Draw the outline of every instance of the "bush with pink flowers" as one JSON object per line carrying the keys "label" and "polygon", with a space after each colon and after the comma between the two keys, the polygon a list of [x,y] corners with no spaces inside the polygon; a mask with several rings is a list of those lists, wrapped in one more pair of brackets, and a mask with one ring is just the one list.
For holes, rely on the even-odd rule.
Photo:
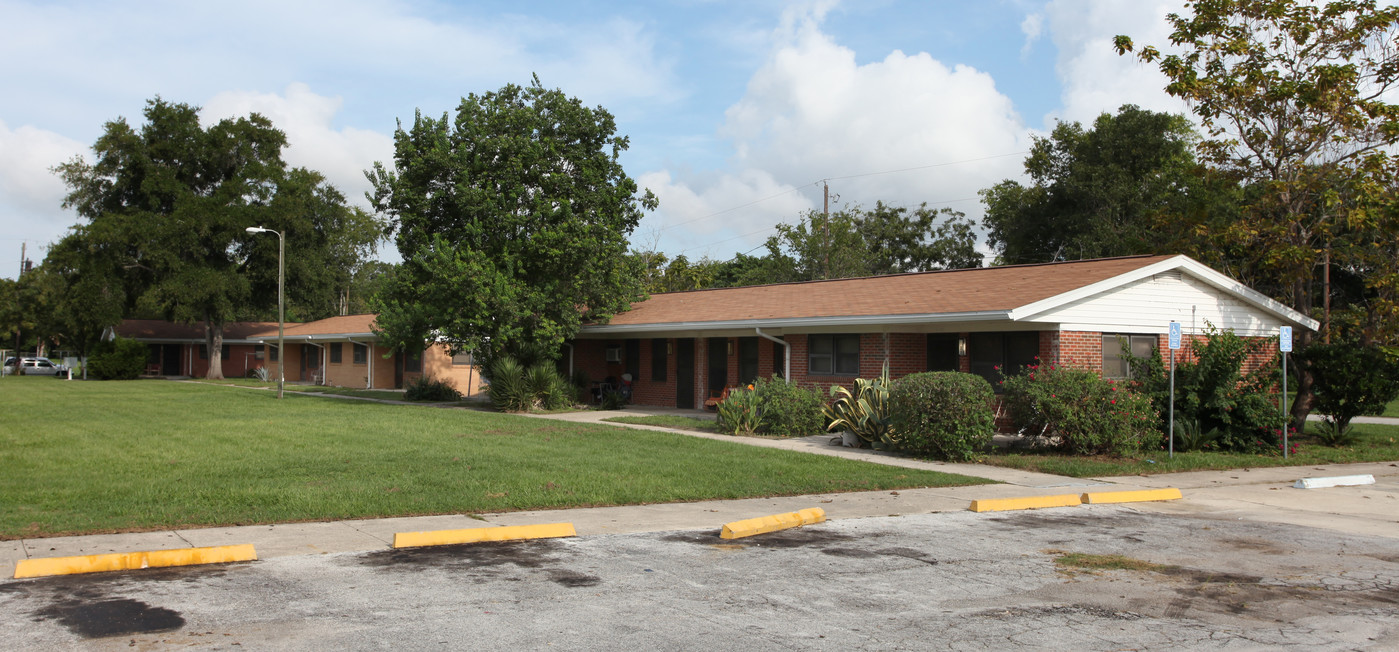
{"label": "bush with pink flowers", "polygon": [[1020,373],[1003,379],[1004,401],[1015,424],[1024,435],[1048,437],[1053,444],[1075,454],[1103,454],[1127,456],[1155,448],[1162,439],[1156,428],[1157,416],[1148,398],[1129,389],[1125,384],[1100,378],[1097,374],[1084,370],[1052,365],[1030,365]]}

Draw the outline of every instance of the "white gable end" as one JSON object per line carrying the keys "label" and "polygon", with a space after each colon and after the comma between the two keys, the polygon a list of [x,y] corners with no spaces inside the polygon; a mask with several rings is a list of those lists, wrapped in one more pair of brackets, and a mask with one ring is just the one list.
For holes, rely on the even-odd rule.
{"label": "white gable end", "polygon": [[1221,329],[1229,329],[1242,336],[1276,336],[1278,327],[1287,323],[1276,316],[1177,270],[1171,270],[1133,281],[1065,304],[1026,318],[1026,322],[1059,324],[1062,331],[1096,331],[1118,333],[1166,333],[1170,321],[1179,321],[1187,333],[1204,332],[1206,321]]}

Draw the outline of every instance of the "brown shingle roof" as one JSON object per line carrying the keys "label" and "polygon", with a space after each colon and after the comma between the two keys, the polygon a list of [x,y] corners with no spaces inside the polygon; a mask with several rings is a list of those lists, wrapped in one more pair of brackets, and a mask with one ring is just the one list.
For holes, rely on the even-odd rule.
{"label": "brown shingle roof", "polygon": [[654,294],[648,300],[633,304],[632,310],[613,316],[607,325],[616,326],[808,318],[971,313],[1009,310],[1081,288],[1173,257],[1161,255],[915,273],[885,276]]}
{"label": "brown shingle roof", "polygon": [[[160,320],[126,319],[114,329],[116,334],[121,337],[142,340],[176,340],[203,341],[205,336],[205,325],[201,322],[190,324],[185,324]],[[278,322],[229,322],[224,325],[223,336],[225,340],[246,340],[252,335],[262,332],[270,328],[275,331]]]}
{"label": "brown shingle roof", "polygon": [[[292,325],[288,325],[285,329],[285,337],[300,337],[316,335],[332,335],[363,334],[372,332],[376,314],[359,314],[333,317],[315,321]],[[271,327],[255,334],[260,338],[277,337],[277,324],[273,322]]]}

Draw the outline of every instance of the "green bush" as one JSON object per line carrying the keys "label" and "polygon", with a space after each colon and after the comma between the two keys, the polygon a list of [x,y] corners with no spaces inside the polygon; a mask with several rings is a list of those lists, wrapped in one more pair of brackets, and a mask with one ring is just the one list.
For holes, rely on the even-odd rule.
{"label": "green bush", "polygon": [[[1242,366],[1249,356],[1269,344],[1262,338],[1245,339],[1207,323],[1205,338],[1189,342],[1189,351],[1198,361],[1177,361],[1175,376],[1176,388],[1174,406],[1177,418],[1193,419],[1200,431],[1217,433],[1212,444],[1221,450],[1253,452],[1278,449],[1283,425],[1286,420],[1273,400],[1271,392],[1280,379],[1277,365],[1269,365],[1248,374],[1242,374]],[[1157,430],[1165,436],[1170,396],[1168,370],[1159,353],[1147,358],[1130,357],[1133,375],[1129,387],[1149,398],[1158,416]]]}
{"label": "green bush", "polygon": [[1072,454],[1105,454],[1128,456],[1159,445],[1158,417],[1147,397],[1116,381],[1103,379],[1090,371],[1046,365],[1031,365],[1018,374],[1006,378],[1003,383],[1005,390],[1004,401],[1014,422],[1025,435],[1049,437]]}
{"label": "green bush", "polygon": [[717,424],[722,433],[737,435],[750,435],[756,433],[762,426],[763,419],[759,406],[757,390],[738,389],[730,391],[726,399],[717,405]]}
{"label": "green bush", "polygon": [[856,378],[855,393],[841,386],[832,386],[829,393],[837,398],[823,409],[823,415],[827,422],[825,430],[830,431],[851,431],[864,442],[885,447],[893,447],[894,430],[889,413],[889,392],[891,384],[887,363],[880,378],[872,379]]}
{"label": "green bush", "polygon": [[528,368],[509,356],[500,356],[492,360],[487,369],[488,382],[487,394],[494,408],[503,412],[521,412],[539,409],[559,409],[571,403],[574,393],[573,385],[549,363],[540,363]]}
{"label": "green bush", "polygon": [[600,398],[600,408],[604,410],[618,410],[623,408],[627,403],[626,396],[620,391],[610,390],[603,393]]}
{"label": "green bush", "polygon": [[406,383],[404,398],[409,401],[434,402],[444,402],[461,400],[461,394],[448,382],[424,376],[420,376]]}
{"label": "green bush", "polygon": [[818,434],[823,431],[823,402],[821,396],[815,391],[792,384],[775,375],[767,379],[759,378],[752,385],[755,393],[762,424],[759,432],[772,435],[797,437]]}
{"label": "green bush", "polygon": [[1399,362],[1392,355],[1376,346],[1367,346],[1353,340],[1331,343],[1313,343],[1297,355],[1298,360],[1309,367],[1314,379],[1315,411],[1326,416],[1328,436],[1321,437],[1329,445],[1343,445],[1354,438],[1348,436],[1351,421],[1358,416],[1380,414],[1388,403],[1399,396]]}
{"label": "green bush", "polygon": [[896,436],[895,443],[898,448],[916,454],[954,461],[968,461],[976,459],[991,443],[995,428],[994,393],[990,384],[982,377],[972,374],[956,372],[928,372],[909,375],[894,381],[889,390],[889,412]]}
{"label": "green bush", "polygon": [[144,370],[149,353],[147,345],[128,338],[116,338],[109,342],[102,342],[97,345],[96,350],[88,359],[88,372],[90,377],[100,380],[128,380],[138,378]]}

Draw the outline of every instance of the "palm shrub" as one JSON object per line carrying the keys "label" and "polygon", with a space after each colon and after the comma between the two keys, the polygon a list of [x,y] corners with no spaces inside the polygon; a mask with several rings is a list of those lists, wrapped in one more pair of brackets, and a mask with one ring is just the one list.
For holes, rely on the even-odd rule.
{"label": "palm shrub", "polygon": [[561,374],[549,363],[538,363],[526,369],[525,374],[525,382],[527,389],[531,408],[551,410],[566,407],[572,402],[573,388],[570,382],[562,378]]}
{"label": "palm shrub", "polygon": [[854,393],[842,386],[831,386],[830,395],[837,398],[822,410],[827,422],[826,431],[850,430],[866,443],[888,447],[894,446],[894,430],[889,412],[890,379],[887,363],[880,377],[873,379],[856,379]]}
{"label": "palm shrub", "polygon": [[758,391],[751,389],[731,390],[726,398],[717,405],[717,423],[721,432],[736,435],[754,435],[764,423],[759,405]]}
{"label": "palm shrub", "polygon": [[788,437],[797,437],[818,434],[822,431],[823,419],[822,411],[823,402],[818,392],[786,381],[775,375],[768,378],[757,378],[751,386],[755,394],[761,419],[760,433]]}
{"label": "palm shrub", "polygon": [[994,393],[990,383],[978,375],[958,372],[926,372],[909,375],[893,382],[888,391],[888,406],[893,429],[898,433],[897,446],[901,449],[915,454],[953,461],[974,461],[991,443],[995,430]]}
{"label": "palm shrub", "polygon": [[1147,397],[1116,381],[1103,379],[1091,371],[1053,366],[1031,365],[1018,374],[1006,377],[1003,383],[1005,403],[1014,422],[1025,433],[1050,437],[1055,445],[1066,449],[1072,454],[1103,454],[1129,456],[1158,445],[1161,436],[1157,428],[1158,417]]}
{"label": "palm shrub", "polygon": [[508,356],[499,356],[492,360],[487,369],[487,375],[489,382],[487,393],[492,405],[496,410],[504,412],[517,412],[528,411],[533,405],[533,398],[530,393],[525,368],[513,358]]}
{"label": "palm shrub", "polygon": [[1355,340],[1311,344],[1297,356],[1312,372],[1315,381],[1314,390],[1316,398],[1315,410],[1326,416],[1317,436],[1323,444],[1333,446],[1350,445],[1355,439],[1350,430],[1351,422],[1356,416],[1381,414],[1387,403],[1399,396],[1399,361],[1393,355],[1377,346],[1363,344]]}

